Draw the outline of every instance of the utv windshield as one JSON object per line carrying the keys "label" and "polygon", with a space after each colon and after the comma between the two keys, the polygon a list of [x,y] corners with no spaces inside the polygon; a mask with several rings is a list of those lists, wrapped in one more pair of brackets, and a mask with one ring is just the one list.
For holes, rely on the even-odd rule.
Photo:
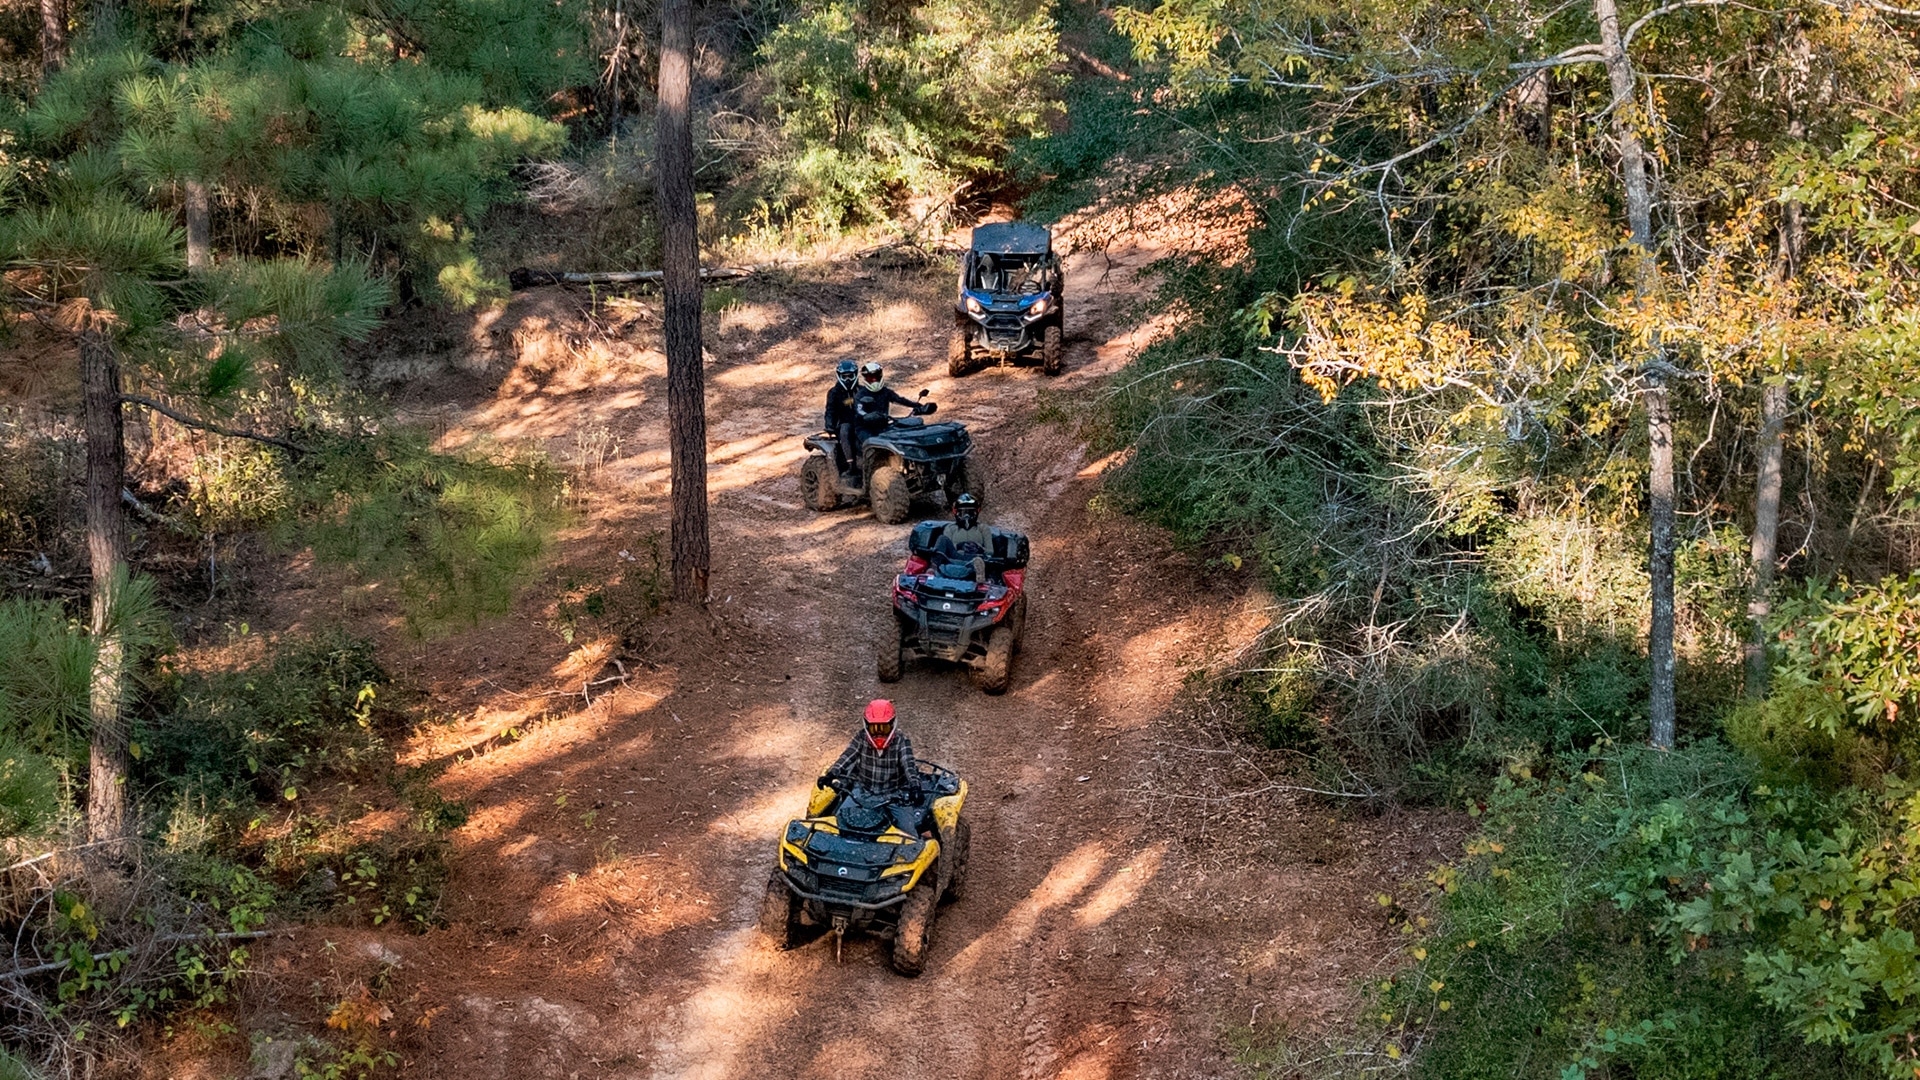
{"label": "utv windshield", "polygon": [[1048,291],[1046,256],[1028,256],[982,253],[976,257],[966,286],[968,290],[992,294],[1008,294],[1029,295]]}

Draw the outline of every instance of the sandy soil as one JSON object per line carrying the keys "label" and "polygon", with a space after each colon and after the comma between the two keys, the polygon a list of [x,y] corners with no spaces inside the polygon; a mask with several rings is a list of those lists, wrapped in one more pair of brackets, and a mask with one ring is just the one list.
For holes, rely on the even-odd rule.
{"label": "sandy soil", "polygon": [[[1177,799],[1191,769],[1232,762],[1240,752],[1185,718],[1182,683],[1261,626],[1260,597],[1197,571],[1149,528],[1089,509],[1102,468],[1065,424],[1035,419],[1094,395],[1154,330],[1126,324],[1151,241],[1071,259],[1068,373],[1048,380],[1035,367],[993,367],[956,382],[945,377],[946,275],[881,267],[749,284],[708,329],[714,599],[708,611],[586,620],[571,645],[552,626],[561,592],[604,583],[611,603],[635,604],[665,512],[664,373],[653,309],[550,288],[521,296],[497,319],[433,331],[455,371],[423,349],[403,404],[457,445],[488,439],[536,441],[594,474],[555,568],[508,620],[447,639],[398,645],[399,666],[447,719],[408,748],[410,762],[448,762],[438,786],[475,809],[458,832],[444,928],[423,935],[313,928],[266,945],[248,1007],[253,1025],[313,1025],[338,987],[363,980],[394,1012],[382,1029],[409,1077],[951,1077],[1096,1078],[1229,1076],[1233,1032],[1312,1031],[1335,1019],[1399,940],[1375,900],[1417,881],[1452,833],[1438,818],[1351,818],[1323,805],[1265,798],[1239,806]],[[906,528],[879,525],[861,508],[817,516],[800,507],[795,477],[833,359],[855,347],[880,358],[908,394],[928,387],[946,417],[969,423],[990,476],[987,517],[1034,537],[1031,622],[1009,694],[987,698],[960,672],[916,669],[892,688],[874,680],[874,649],[886,627],[885,583],[903,556]],[[853,938],[837,963],[829,940],[782,953],[755,936],[755,915],[777,834],[875,695],[893,698],[921,756],[952,765],[972,783],[973,873],[967,898],[942,910],[926,975],[909,981],[888,970],[883,943]],[[334,605],[333,586],[296,574],[281,602],[281,628]],[[1201,842],[1182,819],[1212,822]]]}

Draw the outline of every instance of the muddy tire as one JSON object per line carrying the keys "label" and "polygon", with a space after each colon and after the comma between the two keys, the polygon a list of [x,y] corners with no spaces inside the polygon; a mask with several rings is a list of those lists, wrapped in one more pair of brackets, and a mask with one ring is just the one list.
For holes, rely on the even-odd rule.
{"label": "muddy tire", "polygon": [[952,858],[952,874],[943,899],[948,902],[963,899],[970,858],[970,823],[963,817],[956,822],[954,834],[953,851],[949,853],[943,850],[941,854],[942,859]]}
{"label": "muddy tire", "polygon": [[787,950],[799,942],[799,902],[786,884],[777,868],[770,874],[759,917],[759,929],[762,935],[778,948]]}
{"label": "muddy tire", "polygon": [[1042,347],[1043,373],[1049,376],[1056,376],[1062,373],[1064,365],[1062,333],[1062,326],[1057,323],[1051,323],[1043,329]]}
{"label": "muddy tire", "polygon": [[1012,633],[1014,650],[1019,651],[1023,645],[1027,616],[1027,597],[1024,591],[1016,601],[1006,620],[1006,624]]}
{"label": "muddy tire", "polygon": [[892,946],[891,962],[894,969],[902,975],[917,976],[923,971],[927,953],[930,949],[937,897],[937,889],[924,884],[915,888],[903,905]]}
{"label": "muddy tire", "polygon": [[834,473],[834,465],[828,457],[818,454],[811,454],[802,465],[800,480],[802,502],[810,509],[816,511],[830,511],[838,506],[839,500]]}
{"label": "muddy tire", "polygon": [[948,371],[950,377],[958,378],[970,373],[973,367],[973,358],[971,336],[967,329],[955,328],[951,335],[949,344]]}
{"label": "muddy tire", "polygon": [[1003,694],[1010,687],[1014,636],[1008,627],[1001,626],[991,630],[982,661],[974,670],[975,681],[981,690],[991,695]]}
{"label": "muddy tire", "polygon": [[912,495],[905,473],[897,466],[887,465],[874,470],[869,484],[868,495],[874,515],[879,521],[889,524],[903,523],[911,516]]}
{"label": "muddy tire", "polygon": [[890,632],[878,648],[876,671],[878,680],[883,683],[894,683],[901,679],[904,669],[904,631],[897,616],[889,620]]}
{"label": "muddy tire", "polygon": [[987,486],[984,473],[971,458],[964,458],[960,463],[958,468],[950,475],[948,485],[948,497],[949,505],[964,493],[971,494],[984,504]]}

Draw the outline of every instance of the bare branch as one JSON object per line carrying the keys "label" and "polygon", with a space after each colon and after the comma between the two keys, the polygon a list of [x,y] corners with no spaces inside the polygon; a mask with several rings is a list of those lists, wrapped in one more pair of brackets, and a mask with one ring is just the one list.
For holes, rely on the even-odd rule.
{"label": "bare branch", "polygon": [[311,452],[309,448],[280,437],[230,428],[207,421],[191,417],[157,401],[139,395],[121,394],[122,403],[139,405],[159,413],[187,427],[205,431],[226,437],[250,440],[282,449],[297,457]]}

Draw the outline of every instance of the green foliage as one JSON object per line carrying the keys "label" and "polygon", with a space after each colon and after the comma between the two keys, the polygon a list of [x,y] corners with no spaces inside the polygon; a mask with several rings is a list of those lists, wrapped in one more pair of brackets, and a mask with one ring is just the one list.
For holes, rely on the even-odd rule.
{"label": "green foliage", "polygon": [[143,725],[139,733],[145,767],[180,789],[217,794],[243,789],[268,802],[290,801],[320,776],[358,775],[388,760],[376,722],[380,688],[388,683],[370,642],[335,632],[281,642],[267,661],[235,671],[179,675],[172,709]]}
{"label": "green foliage", "polygon": [[1057,106],[1061,78],[1051,72],[1059,52],[1049,3],[1026,0],[991,0],[985,4],[938,0],[917,4],[864,7],[836,0],[811,3],[773,32],[759,48],[761,90],[777,121],[777,147],[765,163],[763,213],[775,222],[831,232],[880,220],[910,200],[943,195],[994,172],[1015,137],[1038,135]]}
{"label": "green foliage", "polygon": [[1813,584],[1779,604],[1775,676],[1781,690],[1805,709],[1803,720],[1832,734],[1849,725],[1893,741],[1915,739],[1917,711],[1920,706],[1920,573],[1859,586],[1844,582],[1830,588]]}
{"label": "green foliage", "polygon": [[390,839],[357,847],[343,854],[339,874],[344,904],[376,926],[393,922],[417,934],[442,924],[441,899],[449,874],[446,859],[449,844],[441,838]]}
{"label": "green foliage", "polygon": [[10,735],[0,735],[0,836],[32,836],[44,834],[59,821],[66,806],[63,790],[63,778],[54,760],[23,747]]}
{"label": "green foliage", "polygon": [[37,1070],[11,1053],[0,1049],[0,1080],[43,1080],[42,1074]]}
{"label": "green foliage", "polygon": [[1540,774],[1518,764],[1502,775],[1479,807],[1483,828],[1459,859],[1435,872],[1437,924],[1417,939],[1408,969],[1377,989],[1382,1037],[1422,1049],[1420,1072],[1433,1077],[1621,1075],[1700,1078],[1881,1075],[1908,1078],[1917,1061],[1901,1037],[1920,1023],[1920,988],[1915,987],[1912,899],[1920,894],[1920,804],[1906,785],[1892,785],[1880,797],[1835,801],[1809,788],[1775,790],[1754,780],[1756,763],[1711,741],[1669,753],[1600,745],[1594,757],[1564,757]]}
{"label": "green foliage", "polygon": [[48,82],[18,123],[17,133],[28,147],[47,156],[78,207],[95,202],[98,188],[169,204],[183,181],[196,180],[233,199],[245,194],[255,218],[276,219],[280,227],[253,239],[237,229],[238,255],[362,260],[407,273],[448,300],[473,302],[471,226],[489,207],[511,196],[506,170],[525,157],[554,151],[562,141],[561,128],[526,111],[557,88],[585,75],[584,27],[568,6],[509,0],[479,5],[420,1],[364,12],[296,5],[255,12],[229,36],[216,32],[192,58],[163,59],[138,47],[139,27],[91,43]]}
{"label": "green foliage", "polygon": [[564,517],[562,475],[542,457],[527,454],[435,453],[418,433],[391,432],[363,438],[333,440],[301,460],[294,485],[301,508],[300,535],[324,561],[351,565],[362,578],[396,585],[415,629],[423,632],[505,613],[519,586],[535,571],[552,531]]}
{"label": "green foliage", "polygon": [[28,752],[79,761],[85,745],[89,714],[88,693],[94,654],[93,643],[82,627],[72,622],[58,603],[17,598],[0,601],[0,731]]}

